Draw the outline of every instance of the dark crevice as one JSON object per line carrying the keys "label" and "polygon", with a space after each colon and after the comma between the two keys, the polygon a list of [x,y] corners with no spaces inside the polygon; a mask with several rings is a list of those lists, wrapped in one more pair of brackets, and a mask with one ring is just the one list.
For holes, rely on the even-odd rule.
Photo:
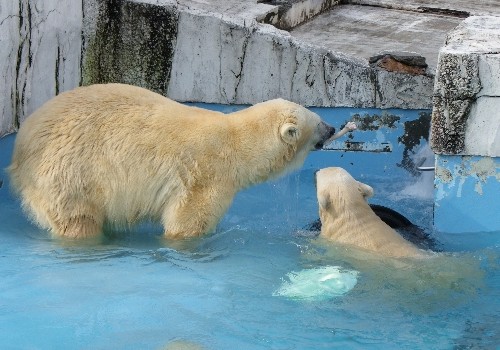
{"label": "dark crevice", "polygon": [[244,62],[245,60],[248,42],[249,41],[249,37],[246,37],[243,44],[242,49],[242,55],[240,59],[240,70],[238,74],[237,75],[235,74],[236,80],[237,78],[237,83],[235,87],[235,98],[237,95],[237,91],[242,79]]}
{"label": "dark crevice", "polygon": [[24,41],[22,36],[24,23],[23,9],[23,5],[22,0],[19,0],[19,29],[20,37],[19,44],[17,52],[16,64],[15,75],[15,84],[14,88],[15,92],[14,117],[14,126],[18,129],[20,125],[21,101],[21,97],[19,93],[19,89],[18,86],[22,60],[22,56]]}
{"label": "dark crevice", "polygon": [[419,12],[425,13],[429,13],[434,14],[447,16],[461,18],[466,18],[470,16],[470,12],[455,10],[438,8],[426,7],[418,7]]}
{"label": "dark crevice", "polygon": [[85,47],[86,43],[85,38],[85,33],[84,29],[85,25],[85,0],[82,0],[81,3],[82,23],[82,28],[80,34],[81,39],[80,48],[80,63],[79,67],[80,71],[79,84],[80,86],[83,85],[83,71],[84,63]]}
{"label": "dark crevice", "polygon": [[59,43],[57,47],[57,52],[55,64],[55,95],[58,95],[59,93],[59,81],[60,61],[61,57],[60,46]]}
{"label": "dark crevice", "polygon": [[361,0],[356,1],[348,0],[343,0],[338,4],[347,5],[353,5],[371,7],[390,9],[410,12],[425,13],[440,15],[449,17],[466,18],[471,15],[469,12],[436,7],[421,6],[417,7],[407,6],[402,2],[396,5],[386,4],[377,4],[370,2],[366,3]]}

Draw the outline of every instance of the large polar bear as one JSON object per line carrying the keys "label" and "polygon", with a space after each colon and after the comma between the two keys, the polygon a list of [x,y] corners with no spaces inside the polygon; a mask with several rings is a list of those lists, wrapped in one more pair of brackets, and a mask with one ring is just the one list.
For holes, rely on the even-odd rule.
{"label": "large polar bear", "polygon": [[239,190],[278,176],[301,165],[309,151],[317,149],[334,136],[335,129],[321,121],[319,116],[296,104],[280,99],[264,102],[228,115],[222,113],[184,105],[142,88],[120,84],[104,84],[78,88],[55,97],[32,114],[22,125],[17,136],[10,172],[12,185],[22,198],[23,206],[38,224],[51,230],[55,235],[76,238],[97,236],[105,222],[117,225],[131,225],[142,219],[151,219],[163,222],[165,237],[172,238],[196,236],[213,230]]}
{"label": "large polar bear", "polygon": [[373,195],[373,188],[356,180],[343,168],[335,167],[320,169],[316,174],[316,184],[321,224],[321,231],[320,236],[335,242],[371,251],[379,255],[398,258],[407,257],[419,258],[431,256],[428,252],[422,250],[405,239],[376,215],[367,202],[367,198]]}

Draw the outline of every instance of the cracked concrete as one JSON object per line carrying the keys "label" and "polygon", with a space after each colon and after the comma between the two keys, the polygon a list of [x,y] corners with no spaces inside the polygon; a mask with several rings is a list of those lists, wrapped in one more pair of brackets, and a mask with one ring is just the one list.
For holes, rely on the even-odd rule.
{"label": "cracked concrete", "polygon": [[0,118],[0,136],[15,130],[24,119],[43,103],[60,91],[77,86],[79,79],[79,72],[81,28],[81,0],[20,0],[2,3],[0,17],[1,28],[0,40],[1,44],[0,55],[0,83],[2,114]]}

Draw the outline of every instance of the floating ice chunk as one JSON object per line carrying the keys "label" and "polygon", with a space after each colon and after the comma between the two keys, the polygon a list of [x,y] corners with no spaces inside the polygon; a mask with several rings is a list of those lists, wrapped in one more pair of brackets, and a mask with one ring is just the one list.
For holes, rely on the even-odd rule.
{"label": "floating ice chunk", "polygon": [[358,271],[350,270],[337,266],[324,266],[311,269],[306,269],[296,272],[294,271],[287,274],[287,278],[277,290],[273,294],[273,296],[284,296],[292,299],[312,301],[325,300],[340,296],[348,292],[356,285],[357,281]]}

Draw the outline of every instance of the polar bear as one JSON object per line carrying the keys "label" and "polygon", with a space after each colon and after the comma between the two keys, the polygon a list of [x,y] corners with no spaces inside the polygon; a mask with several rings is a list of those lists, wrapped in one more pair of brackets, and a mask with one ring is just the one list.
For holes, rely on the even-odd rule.
{"label": "polar bear", "polygon": [[334,167],[320,169],[316,174],[316,185],[321,225],[321,236],[327,239],[341,244],[348,245],[367,250],[383,256],[398,258],[406,257],[419,258],[430,256],[428,252],[420,249],[405,239],[376,215],[367,202],[367,198],[372,196],[374,192],[372,187],[355,180],[344,168]]}
{"label": "polar bear", "polygon": [[12,162],[9,168],[13,189],[20,195],[24,207],[35,222],[59,236],[74,238],[92,237],[100,234],[104,223],[115,225],[130,225],[144,219],[162,222],[166,238],[181,238],[201,235],[213,230],[239,190],[281,175],[301,166],[309,151],[320,148],[334,136],[335,129],[322,121],[318,115],[297,104],[281,99],[263,102],[237,112],[227,114],[184,105],[142,88],[121,84],[99,84],[79,88],[60,94],[35,111],[21,126],[16,139]]}

